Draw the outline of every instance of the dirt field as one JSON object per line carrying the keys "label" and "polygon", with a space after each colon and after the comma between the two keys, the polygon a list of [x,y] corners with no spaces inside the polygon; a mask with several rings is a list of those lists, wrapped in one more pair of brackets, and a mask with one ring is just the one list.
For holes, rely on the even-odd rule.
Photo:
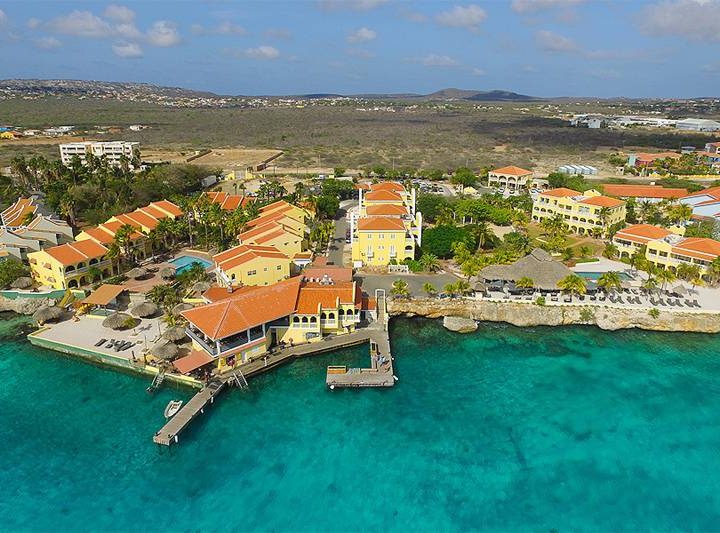
{"label": "dirt field", "polygon": [[237,148],[224,148],[220,149],[212,149],[212,152],[208,154],[193,160],[193,164],[201,165],[215,168],[232,169],[238,169],[257,165],[276,155],[281,154],[280,150],[272,150]]}

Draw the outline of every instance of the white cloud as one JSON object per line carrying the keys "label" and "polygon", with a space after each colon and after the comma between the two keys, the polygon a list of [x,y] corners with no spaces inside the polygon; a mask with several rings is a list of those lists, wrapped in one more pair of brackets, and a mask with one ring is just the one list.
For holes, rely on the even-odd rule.
{"label": "white cloud", "polygon": [[706,64],[701,67],[701,71],[708,74],[716,75],[720,75],[720,63],[717,63],[713,64]]}
{"label": "white cloud", "polygon": [[319,0],[318,4],[321,9],[328,10],[342,10],[367,11],[375,8],[387,3],[390,0]]}
{"label": "white cloud", "polygon": [[574,40],[547,30],[539,30],[535,36],[537,42],[541,49],[554,53],[581,53],[581,49]]}
{"label": "white cloud", "polygon": [[512,0],[511,7],[516,13],[528,13],[557,8],[568,8],[576,6],[584,2],[584,0]]}
{"label": "white cloud", "polygon": [[428,55],[419,59],[418,62],[425,66],[430,67],[455,67],[461,65],[458,61],[446,55],[432,54],[428,54]]}
{"label": "white cloud", "polygon": [[367,42],[373,40],[377,37],[377,33],[373,30],[366,27],[362,27],[350,33],[347,37],[347,41],[350,43],[358,43]]}
{"label": "white cloud", "polygon": [[27,20],[26,24],[29,29],[36,29],[40,27],[42,23],[43,22],[39,19],[34,17],[32,17]]}
{"label": "white cloud", "polygon": [[486,74],[486,73],[483,69],[477,68],[473,68],[471,71],[472,74],[476,76],[482,76]]}
{"label": "white cloud", "polygon": [[442,12],[436,16],[437,22],[444,26],[467,29],[474,32],[479,30],[480,25],[487,17],[487,13],[480,6],[473,4],[465,6],[456,6],[449,10]]}
{"label": "white cloud", "polygon": [[65,16],[58,17],[49,22],[50,29],[62,34],[84,37],[98,38],[111,36],[112,30],[110,24],[88,11],[82,11],[76,10]]}
{"label": "white cloud", "polygon": [[57,38],[50,36],[46,37],[43,37],[36,39],[33,41],[36,46],[41,49],[50,50],[58,48],[62,46],[62,43]]}
{"label": "white cloud", "polygon": [[675,35],[696,41],[709,40],[720,41],[720,0],[667,0],[657,3],[646,5],[639,15],[639,26],[642,32],[649,35]]}
{"label": "white cloud", "polygon": [[113,53],[119,57],[126,58],[138,58],[143,56],[143,51],[138,43],[126,42],[113,43],[112,47]]}
{"label": "white cloud", "polygon": [[111,4],[107,6],[104,12],[105,17],[120,23],[125,23],[125,24],[133,22],[135,18],[135,12],[131,9],[125,6],[120,5],[116,4]]}
{"label": "white cloud", "polygon": [[243,54],[246,57],[254,59],[265,60],[270,60],[277,59],[280,55],[279,50],[271,46],[261,45],[261,46],[246,49]]}
{"label": "white cloud", "polygon": [[192,33],[199,35],[243,35],[247,34],[247,30],[241,26],[228,21],[226,21],[215,27],[208,28],[198,24],[192,24],[191,29]]}
{"label": "white cloud", "polygon": [[147,39],[151,45],[161,47],[170,47],[179,44],[181,41],[180,35],[175,24],[168,21],[161,20],[154,23],[151,28],[147,32]]}
{"label": "white cloud", "polygon": [[4,11],[1,8],[0,10],[0,27],[1,27],[7,24],[8,20],[8,18]]}
{"label": "white cloud", "polygon": [[117,25],[113,27],[113,33],[118,36],[127,39],[140,39],[142,36],[142,34],[138,28],[132,23],[123,23]]}

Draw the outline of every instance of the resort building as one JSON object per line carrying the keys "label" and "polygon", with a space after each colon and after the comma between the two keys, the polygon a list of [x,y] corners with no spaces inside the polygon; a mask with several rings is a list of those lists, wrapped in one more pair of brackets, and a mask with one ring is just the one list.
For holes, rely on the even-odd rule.
{"label": "resort building", "polygon": [[567,188],[558,188],[547,191],[541,192],[533,202],[532,219],[538,222],[546,218],[553,218],[560,215],[573,233],[598,235],[605,234],[610,227],[625,220],[626,213],[625,202],[621,200],[602,195],[597,191],[592,189],[583,193]]}
{"label": "resort building", "polygon": [[707,164],[716,169],[720,169],[720,142],[714,142],[710,143],[707,143],[704,148],[704,151],[697,152],[697,155]]}
{"label": "resort building", "polygon": [[616,233],[613,238],[613,243],[621,250],[621,254],[627,257],[636,252],[644,250],[646,259],[657,266],[675,271],[679,265],[686,264],[700,267],[701,275],[706,275],[712,262],[720,255],[720,242],[713,239],[681,236],[659,227],[641,224],[628,227]]}
{"label": "resort building", "polygon": [[290,277],[290,258],[274,247],[242,244],[213,256],[218,283],[224,287],[239,286],[270,285]]}
{"label": "resort building", "polygon": [[607,195],[624,199],[631,198],[640,203],[656,203],[664,200],[673,201],[683,197],[687,196],[688,192],[685,188],[667,188],[655,185],[610,184],[602,185],[603,192]]}
{"label": "resort building", "polygon": [[273,344],[284,343],[296,344],[321,340],[324,334],[353,332],[363,316],[363,301],[367,307],[371,301],[364,297],[355,282],[336,282],[332,280],[321,282],[304,282],[297,276],[266,287],[246,287],[229,292],[210,289],[204,295],[211,303],[181,313],[188,322],[187,333],[193,343],[193,350],[201,354],[195,358],[208,362],[215,361],[221,372],[235,365],[264,355]]}
{"label": "resort building", "polygon": [[110,165],[115,166],[120,166],[124,158],[130,168],[133,168],[132,161],[137,150],[139,155],[139,142],[115,141],[88,141],[68,143],[59,145],[60,154],[62,163],[67,166],[71,163],[73,157],[78,156],[82,163],[86,164],[86,154],[90,153],[98,158],[105,157]]}
{"label": "resort building", "polygon": [[219,205],[224,211],[233,211],[241,207],[246,207],[255,200],[254,198],[242,195],[230,194],[225,192],[211,191],[203,194],[207,196],[211,203]]}
{"label": "resort building", "polygon": [[628,160],[628,165],[638,167],[647,167],[652,165],[655,161],[669,158],[674,159],[680,159],[681,154],[674,152],[646,153],[642,153],[630,154]]}
{"label": "resort building", "polygon": [[527,189],[533,176],[533,172],[516,166],[508,166],[493,170],[488,173],[488,185],[503,188],[507,188],[511,190],[522,189]]}
{"label": "resort building", "polygon": [[16,226],[11,229],[7,226],[0,228],[0,257],[7,257],[12,256],[21,261],[26,261],[28,253],[72,241],[73,237],[72,229],[63,221],[41,215],[37,215],[31,222],[24,226]]}
{"label": "resort building", "polygon": [[26,198],[20,196],[16,202],[0,213],[0,218],[3,227],[12,229],[26,225],[35,215],[38,209],[38,206],[32,197]]}
{"label": "resort building", "polygon": [[117,215],[110,218],[104,223],[96,227],[87,229],[79,233],[75,240],[81,241],[90,239],[104,246],[111,246],[115,241],[115,237],[119,229],[124,226],[131,226],[136,230],[130,234],[130,252],[134,258],[140,260],[149,257],[162,248],[164,244],[158,241],[151,241],[147,235],[156,228],[162,219],[176,219],[184,214],[176,204],[165,200],[155,202],[131,212]]}
{"label": "resort building", "polygon": [[416,208],[415,188],[408,193],[401,184],[393,182],[386,182],[372,185],[365,189],[360,188],[358,211],[352,214],[350,220],[350,229],[353,265],[358,268],[364,265],[383,266],[395,262],[400,263],[407,258],[414,259],[416,247],[421,245],[422,233],[422,215]]}
{"label": "resort building", "polygon": [[526,256],[509,265],[491,265],[484,268],[478,273],[477,278],[482,284],[478,289],[476,285],[476,292],[483,292],[494,285],[499,290],[506,288],[513,290],[517,281],[524,278],[532,280],[532,288],[544,291],[558,291],[558,282],[572,273],[570,269],[562,263],[552,258],[550,254],[544,250],[537,248]]}
{"label": "resort building", "polygon": [[27,254],[33,280],[38,284],[56,289],[77,288],[112,276],[117,273],[112,260],[107,257],[108,249],[104,246],[92,240],[87,240],[72,242]]}
{"label": "resort building", "polygon": [[679,199],[680,203],[691,206],[693,213],[693,218],[702,219],[708,218],[713,219],[720,220],[720,187],[712,187],[693,193]]}
{"label": "resort building", "polygon": [[237,237],[240,244],[275,247],[279,251],[291,258],[302,257],[308,246],[309,223],[311,216],[306,210],[283,201],[279,201],[261,208],[259,216],[247,224],[245,230]]}

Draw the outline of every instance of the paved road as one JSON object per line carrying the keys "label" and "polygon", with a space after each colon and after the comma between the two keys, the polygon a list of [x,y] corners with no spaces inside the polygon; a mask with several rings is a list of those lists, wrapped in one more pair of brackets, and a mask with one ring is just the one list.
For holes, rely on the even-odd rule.
{"label": "paved road", "polygon": [[426,294],[422,289],[423,285],[427,282],[432,284],[439,293],[446,284],[458,282],[459,277],[449,273],[443,274],[356,274],[355,279],[360,280],[363,291],[374,297],[375,289],[384,289],[389,296],[393,281],[398,279],[402,279],[406,281],[411,295],[420,297]]}
{"label": "paved road", "polygon": [[345,240],[346,236],[346,232],[349,227],[349,223],[346,217],[348,208],[356,202],[356,200],[347,200],[342,202],[334,221],[335,226],[333,239],[329,246],[328,257],[328,261],[336,265],[343,266],[343,250],[346,245]]}

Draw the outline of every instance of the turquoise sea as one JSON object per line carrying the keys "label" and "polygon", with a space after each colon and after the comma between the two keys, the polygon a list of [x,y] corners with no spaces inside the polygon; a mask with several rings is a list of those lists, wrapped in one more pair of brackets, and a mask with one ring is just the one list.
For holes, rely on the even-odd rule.
{"label": "turquoise sea", "polygon": [[163,421],[162,410],[171,398],[189,398],[191,391],[165,388],[153,397],[144,392],[149,379],[99,368],[30,346],[19,333],[20,319],[0,322],[0,368],[4,382],[0,390],[0,525],[3,530],[160,530],[186,531],[249,530],[487,530],[500,531],[717,530],[720,523],[720,343],[719,336],[628,331],[611,333],[592,328],[521,328],[484,323],[477,333],[463,336],[447,332],[436,321],[398,320],[393,325],[392,340],[399,383],[393,390],[325,390],[324,369],[330,363],[367,364],[367,347],[298,361],[251,381],[249,391],[231,391],[171,449],[155,447],[150,438]]}

